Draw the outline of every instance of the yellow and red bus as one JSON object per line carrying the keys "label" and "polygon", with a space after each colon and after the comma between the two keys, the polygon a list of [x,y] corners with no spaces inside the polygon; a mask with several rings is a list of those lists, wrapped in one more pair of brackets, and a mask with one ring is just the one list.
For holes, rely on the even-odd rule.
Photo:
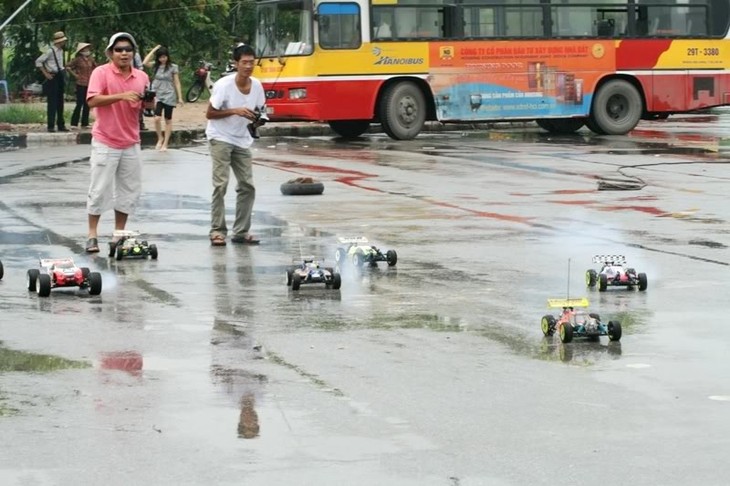
{"label": "yellow and red bus", "polygon": [[585,125],[597,134],[624,134],[634,129],[641,119],[653,119],[730,104],[730,0],[306,0],[256,0],[256,45],[259,61],[254,73],[264,84],[271,121],[326,121],[337,134],[351,139],[364,133],[371,123],[380,123],[384,131],[393,139],[413,139],[429,119],[446,123],[521,120],[536,120],[540,127],[552,132],[572,133]]}

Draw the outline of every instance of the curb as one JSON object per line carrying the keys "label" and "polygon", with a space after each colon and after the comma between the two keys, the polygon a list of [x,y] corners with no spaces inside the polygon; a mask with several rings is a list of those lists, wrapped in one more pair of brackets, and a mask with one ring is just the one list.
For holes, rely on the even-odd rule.
{"label": "curb", "polygon": [[[37,148],[55,146],[91,143],[91,132],[48,133],[40,132],[29,132],[16,134],[0,133],[0,151],[24,148]],[[313,122],[290,123],[284,122],[274,122],[259,128],[260,137],[296,137],[319,136],[335,136],[328,124]],[[523,128],[534,125],[534,122],[511,121],[513,122],[496,122],[467,124],[463,123],[444,124],[439,122],[427,122],[422,132],[431,133],[462,131],[487,130],[511,128]],[[173,131],[171,146],[185,146],[205,139],[205,128],[198,129],[181,129]],[[154,146],[157,141],[156,133],[150,130],[141,132],[141,146]],[[366,133],[383,133],[379,125],[374,124]]]}

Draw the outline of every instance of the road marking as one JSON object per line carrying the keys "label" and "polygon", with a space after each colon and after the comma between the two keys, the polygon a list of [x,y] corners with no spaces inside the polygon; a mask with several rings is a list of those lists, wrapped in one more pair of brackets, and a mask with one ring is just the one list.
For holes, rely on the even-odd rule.
{"label": "road marking", "polygon": [[730,395],[714,395],[707,397],[711,400],[720,401],[730,401]]}
{"label": "road marking", "polygon": [[630,368],[639,369],[644,368],[648,368],[652,366],[649,364],[639,363],[635,363],[633,364],[627,364],[626,367]]}

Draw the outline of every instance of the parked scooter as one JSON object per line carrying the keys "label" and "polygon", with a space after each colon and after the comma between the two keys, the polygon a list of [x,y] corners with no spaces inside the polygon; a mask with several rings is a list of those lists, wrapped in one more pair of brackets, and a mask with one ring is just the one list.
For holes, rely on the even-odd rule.
{"label": "parked scooter", "polygon": [[[191,103],[197,101],[200,97],[206,87],[210,93],[212,89],[214,82],[211,76],[211,71],[215,69],[213,64],[205,61],[201,61],[199,66],[194,72],[194,83],[191,85],[186,94],[186,101]],[[221,75],[221,77],[236,73],[235,65],[231,62],[229,62],[226,67],[225,71]]]}

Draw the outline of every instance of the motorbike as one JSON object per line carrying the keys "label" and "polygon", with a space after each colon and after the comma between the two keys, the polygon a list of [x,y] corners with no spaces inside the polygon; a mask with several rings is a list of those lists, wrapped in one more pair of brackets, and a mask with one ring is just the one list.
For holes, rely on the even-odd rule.
{"label": "motorbike", "polygon": [[[214,82],[211,73],[215,68],[213,64],[203,60],[193,74],[194,78],[194,82],[189,88],[186,94],[186,101],[190,103],[195,102],[199,99],[203,91],[207,88],[209,92],[212,91]],[[221,75],[222,77],[232,74],[236,72],[235,65],[229,61],[225,70]]]}

